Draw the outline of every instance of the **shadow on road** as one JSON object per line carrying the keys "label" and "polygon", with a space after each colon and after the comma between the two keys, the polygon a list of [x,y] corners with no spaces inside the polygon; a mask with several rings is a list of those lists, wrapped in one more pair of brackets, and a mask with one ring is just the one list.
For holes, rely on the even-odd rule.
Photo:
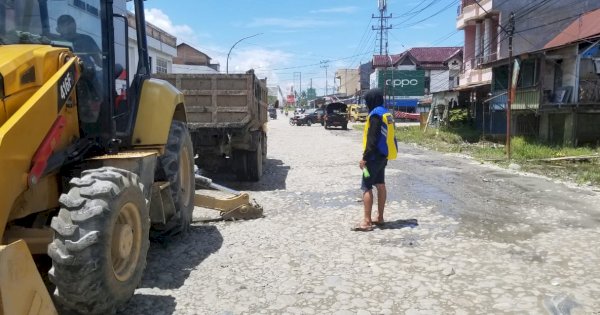
{"label": "shadow on road", "polygon": [[150,295],[142,294],[135,294],[129,301],[125,307],[117,312],[117,314],[122,315],[126,315],[133,314],[131,310],[135,310],[137,314],[143,314],[141,313],[150,314],[175,314],[176,302],[173,296]]}
{"label": "shadow on road", "polygon": [[391,229],[413,228],[419,226],[418,221],[417,219],[401,219],[403,220],[399,220],[386,222],[381,226],[378,228],[382,230]]}
{"label": "shadow on road", "polygon": [[223,241],[223,237],[216,227],[208,225],[203,225],[199,226],[191,226],[187,233],[167,238],[161,241],[152,242],[148,253],[147,266],[140,287],[145,288],[175,289],[181,287],[186,279],[189,277],[190,272],[198,266],[201,262],[221,248]]}
{"label": "shadow on road", "polygon": [[282,160],[276,159],[267,159],[263,167],[263,175],[259,182],[244,182],[238,181],[235,175],[231,173],[222,173],[216,174],[208,173],[204,176],[211,178],[214,182],[236,190],[247,191],[264,191],[285,190],[287,177],[291,166],[285,164]]}

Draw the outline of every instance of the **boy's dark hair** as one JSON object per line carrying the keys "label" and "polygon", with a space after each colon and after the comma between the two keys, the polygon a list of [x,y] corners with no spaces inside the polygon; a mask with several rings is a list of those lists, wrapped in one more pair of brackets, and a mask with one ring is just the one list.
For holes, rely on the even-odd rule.
{"label": "boy's dark hair", "polygon": [[364,98],[366,104],[369,109],[370,110],[371,110],[378,106],[383,105],[384,99],[382,90],[378,88],[373,88],[375,89],[371,89],[365,93]]}

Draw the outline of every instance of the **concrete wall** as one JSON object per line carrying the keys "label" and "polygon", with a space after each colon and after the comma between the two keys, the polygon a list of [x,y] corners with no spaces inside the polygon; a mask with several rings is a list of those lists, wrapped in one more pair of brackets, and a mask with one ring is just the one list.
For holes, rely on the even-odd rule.
{"label": "concrete wall", "polygon": [[449,75],[450,71],[448,70],[431,70],[430,73],[430,93],[434,93],[442,91],[445,91],[449,89]]}
{"label": "concrete wall", "polygon": [[[157,62],[159,59],[167,61],[167,73],[172,73],[173,58],[178,54],[176,48],[161,42],[155,38],[147,37],[148,51],[149,56],[151,59],[151,67],[152,73],[157,73]],[[139,61],[137,51],[137,36],[134,28],[129,28],[129,39],[128,43],[129,51],[129,65],[130,69],[129,78],[131,82]]]}
{"label": "concrete wall", "polygon": [[353,95],[360,90],[360,74],[358,69],[339,69],[335,71],[335,76],[339,81],[340,85],[337,92],[348,95],[348,96]]}

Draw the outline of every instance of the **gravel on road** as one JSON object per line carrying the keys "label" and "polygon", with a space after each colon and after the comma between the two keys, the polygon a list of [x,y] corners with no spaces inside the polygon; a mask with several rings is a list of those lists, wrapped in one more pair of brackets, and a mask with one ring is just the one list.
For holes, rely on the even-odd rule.
{"label": "gravel on road", "polygon": [[320,126],[290,126],[285,119],[269,121],[268,153],[264,177],[259,183],[238,183],[231,174],[213,176],[216,182],[250,193],[265,209],[265,217],[257,220],[229,222],[200,222],[204,218],[217,216],[213,211],[196,208],[191,232],[157,243],[152,243],[142,284],[121,314],[516,314],[592,314],[600,309],[600,194],[565,183],[480,163],[464,156],[441,154],[408,145],[400,145],[400,158],[389,163],[386,175],[388,194],[386,225],[371,232],[353,232],[349,230],[360,220],[362,209],[358,161],[361,155],[362,135],[358,130],[326,130]]}

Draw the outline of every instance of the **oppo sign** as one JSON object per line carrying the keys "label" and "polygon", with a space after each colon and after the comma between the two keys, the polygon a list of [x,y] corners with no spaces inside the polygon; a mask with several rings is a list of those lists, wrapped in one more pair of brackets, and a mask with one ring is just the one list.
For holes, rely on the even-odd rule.
{"label": "oppo sign", "polygon": [[383,88],[384,86],[386,95],[395,96],[423,96],[425,87],[425,70],[384,70],[379,72],[378,77],[378,86]]}
{"label": "oppo sign", "polygon": [[418,85],[419,83],[420,82],[416,79],[388,79],[385,81],[386,85],[395,87],[414,86]]}

